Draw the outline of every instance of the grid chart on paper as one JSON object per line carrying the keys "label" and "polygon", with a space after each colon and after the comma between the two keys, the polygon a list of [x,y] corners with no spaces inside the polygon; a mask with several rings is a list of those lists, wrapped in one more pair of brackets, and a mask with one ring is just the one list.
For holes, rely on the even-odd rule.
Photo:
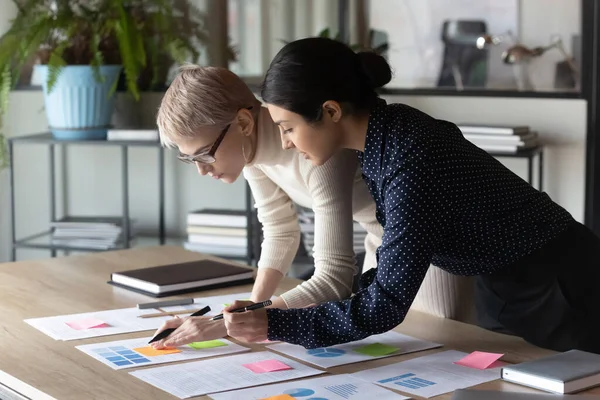
{"label": "grid chart on paper", "polygon": [[378,381],[380,383],[388,383],[392,382],[397,385],[412,389],[418,389],[430,386],[437,384],[434,382],[419,378],[415,374],[411,373],[406,374]]}
{"label": "grid chart on paper", "polygon": [[341,385],[327,386],[324,388],[346,399],[348,399],[357,394],[358,394],[358,389],[355,385],[351,384],[343,384]]}
{"label": "grid chart on paper", "polygon": [[93,350],[94,352],[111,363],[117,366],[121,366],[135,364],[140,364],[152,362],[146,358],[142,355],[134,351],[122,346],[114,346],[116,347],[111,347],[96,349]]}

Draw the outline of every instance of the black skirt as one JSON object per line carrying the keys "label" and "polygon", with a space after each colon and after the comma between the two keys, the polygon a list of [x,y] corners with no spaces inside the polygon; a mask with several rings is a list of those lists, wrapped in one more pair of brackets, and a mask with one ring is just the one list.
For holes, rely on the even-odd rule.
{"label": "black skirt", "polygon": [[537,346],[558,351],[577,349],[600,354],[600,239],[586,227],[579,223],[574,223],[571,227],[543,247],[512,265],[492,275],[477,276],[476,295],[476,303],[478,322],[481,327],[495,331],[516,335]]}

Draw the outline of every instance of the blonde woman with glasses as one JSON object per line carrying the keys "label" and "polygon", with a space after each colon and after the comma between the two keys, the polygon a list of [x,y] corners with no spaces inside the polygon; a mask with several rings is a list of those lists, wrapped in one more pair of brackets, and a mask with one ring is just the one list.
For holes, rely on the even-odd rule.
{"label": "blonde woman with glasses", "polygon": [[[162,144],[177,149],[179,159],[195,165],[200,175],[207,175],[227,183],[235,182],[242,173],[250,186],[263,230],[264,237],[257,275],[250,300],[257,302],[271,298],[281,280],[289,270],[300,243],[300,231],[295,204],[312,209],[315,216],[314,247],[313,251],[315,272],[309,280],[275,298],[272,307],[281,309],[300,308],[328,301],[345,299],[351,296],[354,278],[357,272],[353,247],[353,226],[355,221],[366,229],[364,271],[376,266],[376,249],[381,243],[383,230],[376,217],[376,207],[360,172],[356,152],[350,150],[339,153],[321,166],[314,166],[308,155],[283,148],[279,128],[246,84],[235,74],[224,68],[188,65],[182,68],[163,98],[156,118]],[[196,341],[209,340],[225,336],[227,332],[223,321],[209,321],[203,317],[171,320],[158,330],[178,328],[169,338],[152,344],[158,348],[173,347]]]}

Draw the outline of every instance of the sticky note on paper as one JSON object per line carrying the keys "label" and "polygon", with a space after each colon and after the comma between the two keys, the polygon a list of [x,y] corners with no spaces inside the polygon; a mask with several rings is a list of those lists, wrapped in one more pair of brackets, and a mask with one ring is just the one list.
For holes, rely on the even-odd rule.
{"label": "sticky note on paper", "polygon": [[217,340],[212,340],[208,341],[198,342],[193,342],[187,345],[190,347],[196,349],[205,349],[218,347],[227,346],[227,344],[221,341]]}
{"label": "sticky note on paper", "polygon": [[475,351],[460,360],[453,363],[455,364],[476,369],[482,370],[495,367],[499,358],[501,358],[504,354],[493,353],[489,353],[483,352]]}
{"label": "sticky note on paper", "polygon": [[82,330],[94,328],[107,327],[108,325],[104,321],[94,318],[86,318],[84,319],[76,320],[74,321],[66,322],[67,325],[73,329],[78,330]]}
{"label": "sticky note on paper", "polygon": [[132,349],[136,352],[148,357],[159,356],[171,354],[180,353],[181,351],[180,349],[174,348],[165,349],[159,350],[149,346],[148,347],[136,348]]}
{"label": "sticky note on paper", "polygon": [[399,350],[399,348],[392,346],[380,343],[373,343],[353,349],[353,351],[366,355],[373,357],[379,357],[389,355]]}
{"label": "sticky note on paper", "polygon": [[296,400],[296,398],[288,394],[279,394],[281,395],[277,395],[266,398],[262,398],[259,400]]}
{"label": "sticky note on paper", "polygon": [[286,370],[292,369],[293,368],[280,361],[272,359],[273,360],[266,360],[253,363],[245,364],[241,365],[247,368],[256,373],[260,373],[271,372]]}

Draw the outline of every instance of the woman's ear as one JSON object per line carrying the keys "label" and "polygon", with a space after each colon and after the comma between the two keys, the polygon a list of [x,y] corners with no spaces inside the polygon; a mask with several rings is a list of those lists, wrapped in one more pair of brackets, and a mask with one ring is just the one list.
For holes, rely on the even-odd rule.
{"label": "woman's ear", "polygon": [[241,129],[241,133],[245,136],[249,136],[253,133],[255,124],[254,118],[251,112],[247,109],[242,109],[238,111],[236,119]]}
{"label": "woman's ear", "polygon": [[323,111],[323,115],[329,115],[329,117],[332,121],[337,123],[341,120],[343,113],[342,114],[342,109],[340,105],[337,101],[329,100],[322,104]]}

